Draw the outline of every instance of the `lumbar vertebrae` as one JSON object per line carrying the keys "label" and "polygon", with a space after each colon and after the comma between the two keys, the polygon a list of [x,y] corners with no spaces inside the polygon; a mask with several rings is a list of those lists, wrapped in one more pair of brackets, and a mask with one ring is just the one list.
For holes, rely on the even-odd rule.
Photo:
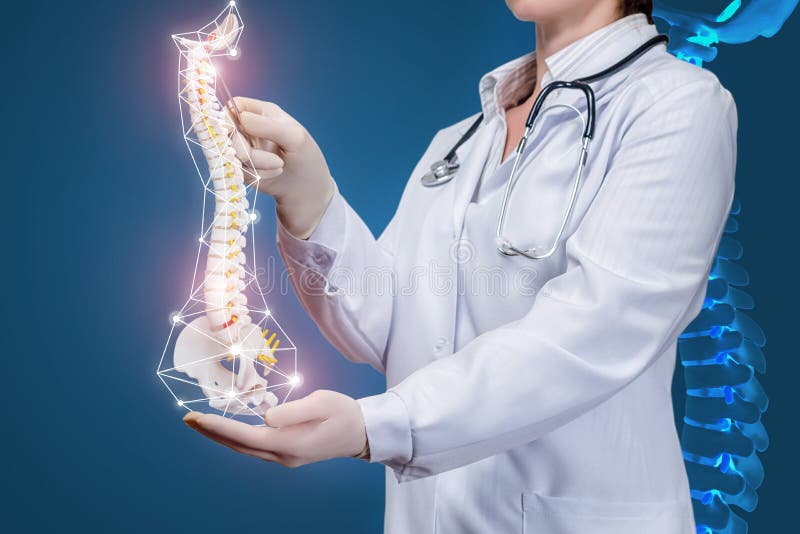
{"label": "lumbar vertebrae", "polygon": [[[260,415],[267,407],[277,404],[278,399],[270,389],[285,385],[291,389],[299,382],[299,374],[287,375],[277,369],[276,350],[294,350],[290,343],[279,349],[285,335],[266,309],[250,310],[244,290],[255,280],[254,272],[248,271],[245,253],[247,229],[255,218],[246,196],[251,187],[245,183],[245,171],[234,150],[231,135],[240,135],[217,96],[218,75],[211,62],[212,57],[221,55],[238,56],[237,44],[241,29],[236,5],[232,3],[216,20],[201,31],[173,36],[181,52],[181,104],[192,124],[184,132],[188,143],[200,148],[210,170],[204,186],[214,199],[213,221],[200,237],[201,251],[207,249],[203,284],[194,289],[186,307],[173,317],[174,328],[184,326],[175,342],[172,368],[159,370],[159,376],[183,381],[171,371],[189,375],[201,388],[206,398],[189,401],[175,396],[180,406],[206,399],[211,406],[226,413]],[[287,379],[284,384],[268,386],[267,375],[273,370]],[[191,313],[194,303],[202,303],[204,311]],[[250,312],[261,314],[261,320],[255,324]],[[256,174],[250,174],[251,180],[259,180]]]}

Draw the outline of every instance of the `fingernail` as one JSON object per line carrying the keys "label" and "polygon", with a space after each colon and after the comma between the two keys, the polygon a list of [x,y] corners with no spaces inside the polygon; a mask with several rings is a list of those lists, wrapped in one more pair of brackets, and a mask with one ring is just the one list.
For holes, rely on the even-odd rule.
{"label": "fingernail", "polygon": [[196,429],[200,427],[199,421],[200,415],[195,412],[188,412],[183,418],[183,422],[193,429]]}

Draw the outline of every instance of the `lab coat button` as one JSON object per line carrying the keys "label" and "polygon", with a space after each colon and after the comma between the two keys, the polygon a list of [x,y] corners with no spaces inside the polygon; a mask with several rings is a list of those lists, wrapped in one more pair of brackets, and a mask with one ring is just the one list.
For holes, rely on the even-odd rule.
{"label": "lab coat button", "polygon": [[436,354],[440,354],[448,342],[447,338],[441,336],[436,339],[436,342],[434,348]]}

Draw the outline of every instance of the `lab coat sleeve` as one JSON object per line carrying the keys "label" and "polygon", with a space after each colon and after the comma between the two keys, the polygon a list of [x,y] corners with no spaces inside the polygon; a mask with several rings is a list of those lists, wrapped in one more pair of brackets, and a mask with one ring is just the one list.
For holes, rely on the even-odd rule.
{"label": "lab coat sleeve", "polygon": [[351,361],[370,364],[380,372],[385,372],[383,357],[391,321],[392,303],[391,292],[362,287],[363,282],[381,283],[379,276],[365,276],[365,266],[370,266],[377,274],[390,272],[393,264],[392,239],[392,223],[377,240],[337,190],[318,225],[306,241],[293,236],[278,221],[278,247],[288,269],[288,274],[298,299],[328,340]]}
{"label": "lab coat sleeve", "polygon": [[641,374],[670,346],[702,306],[708,273],[733,198],[737,119],[735,106],[729,94],[711,74],[669,90],[647,85],[645,105],[629,119],[599,192],[575,232],[566,240],[567,270],[544,285],[527,314],[519,320],[482,334],[458,352],[423,367],[384,394],[360,400],[373,460],[392,467],[402,482],[456,468],[534,440],[566,424],[605,401]]}
{"label": "lab coat sleeve", "polygon": [[[336,190],[319,224],[306,241],[292,236],[278,221],[278,248],[286,264],[290,280],[301,303],[325,336],[350,361],[370,364],[380,372],[385,372],[384,356],[392,318],[394,257],[396,230],[402,223],[406,193],[400,203],[400,207],[380,237],[376,239],[364,222]],[[433,155],[442,131],[434,138],[419,165],[424,165]]]}

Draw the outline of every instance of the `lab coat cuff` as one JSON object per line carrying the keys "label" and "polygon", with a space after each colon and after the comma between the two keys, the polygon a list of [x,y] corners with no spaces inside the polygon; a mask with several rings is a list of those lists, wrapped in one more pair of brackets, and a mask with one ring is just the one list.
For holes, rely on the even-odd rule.
{"label": "lab coat cuff", "polygon": [[412,441],[409,417],[405,403],[396,393],[389,391],[383,394],[359,399],[370,449],[370,462],[377,463],[382,463],[395,470],[399,475],[412,457]]}
{"label": "lab coat cuff", "polygon": [[332,268],[338,251],[343,250],[346,213],[344,198],[336,190],[319,223],[307,240],[300,239],[291,234],[278,218],[277,225],[277,240],[282,253],[304,267],[311,268],[324,274]]}

